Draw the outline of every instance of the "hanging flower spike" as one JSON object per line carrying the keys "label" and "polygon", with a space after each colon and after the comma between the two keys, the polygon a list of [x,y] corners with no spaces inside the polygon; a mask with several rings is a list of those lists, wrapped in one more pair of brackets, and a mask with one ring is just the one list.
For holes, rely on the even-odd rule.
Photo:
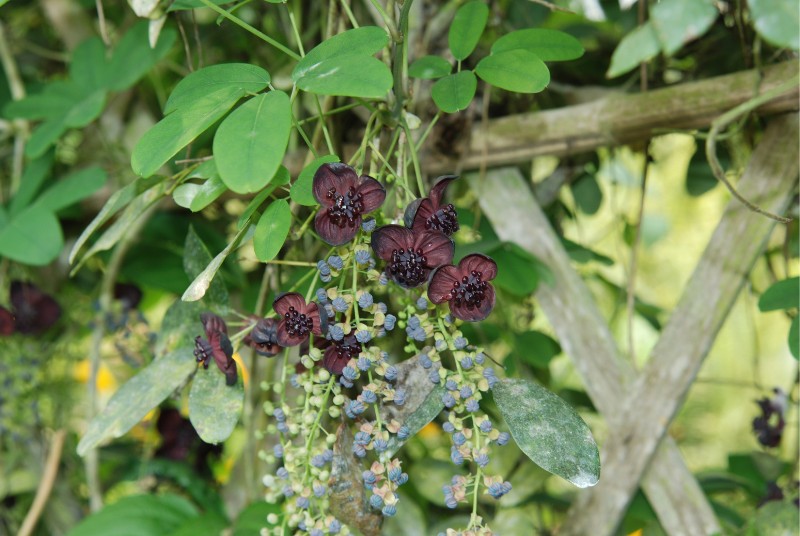
{"label": "hanging flower spike", "polygon": [[315,228],[320,237],[329,244],[335,246],[344,244],[352,240],[358,231],[362,222],[362,216],[379,208],[385,200],[386,192],[383,186],[375,179],[366,175],[358,176],[353,168],[343,163],[322,164],[313,177],[313,195],[321,207],[315,218]]}
{"label": "hanging flower spike", "polygon": [[280,318],[277,328],[277,343],[283,347],[296,346],[306,341],[311,333],[321,337],[327,328],[327,315],[320,315],[318,306],[316,302],[306,303],[304,298],[299,293],[291,292],[279,296],[273,303],[273,308]]}
{"label": "hanging flower spike", "polygon": [[490,258],[480,254],[472,254],[463,258],[457,267],[452,265],[442,266],[433,273],[428,289],[428,298],[435,304],[449,302],[450,312],[457,318],[468,321],[477,321],[485,319],[490,313],[495,303],[495,292],[489,281],[495,278],[497,274],[497,264]]}
{"label": "hanging flower spike", "polygon": [[36,285],[19,281],[12,281],[10,289],[10,298],[16,331],[23,334],[35,334],[42,333],[55,324],[61,315],[61,309],[58,303],[49,295],[41,291]]}
{"label": "hanging flower spike", "polygon": [[445,191],[449,184],[459,177],[451,175],[440,177],[431,190],[428,197],[414,201],[407,208],[404,217],[405,225],[417,232],[428,230],[439,231],[449,236],[460,230],[454,205],[442,203]]}
{"label": "hanging flower spike", "polygon": [[195,340],[195,355],[197,362],[202,362],[206,370],[212,357],[220,370],[226,377],[226,383],[229,387],[237,383],[237,368],[233,357],[233,348],[227,334],[227,326],[222,318],[212,313],[202,313],[200,317],[207,339],[197,336]]}
{"label": "hanging flower spike", "polygon": [[426,282],[431,270],[437,267],[451,262],[454,254],[454,242],[443,233],[436,231],[415,232],[400,225],[387,225],[373,232],[371,245],[378,257],[387,262],[386,269],[387,276],[395,281],[400,286],[406,288],[416,287]]}
{"label": "hanging flower spike", "polygon": [[333,341],[327,348],[324,353],[323,364],[324,368],[335,375],[341,375],[344,369],[347,365],[350,359],[357,359],[362,350],[362,345],[356,339],[354,335],[349,335],[338,341]]}
{"label": "hanging flower spike", "polygon": [[277,340],[277,332],[278,322],[272,318],[263,318],[258,321],[253,329],[244,339],[244,343],[253,348],[256,353],[263,356],[270,357],[275,356],[281,350]]}

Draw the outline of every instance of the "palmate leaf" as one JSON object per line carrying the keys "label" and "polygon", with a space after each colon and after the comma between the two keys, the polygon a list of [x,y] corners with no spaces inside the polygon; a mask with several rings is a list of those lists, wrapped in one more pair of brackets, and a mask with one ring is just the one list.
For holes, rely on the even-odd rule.
{"label": "palmate leaf", "polygon": [[477,87],[477,80],[472,71],[462,71],[458,73],[451,74],[438,80],[433,86],[431,90],[431,96],[438,108],[447,113],[454,113],[467,108],[474,97]]}
{"label": "palmate leaf", "polygon": [[533,461],[542,468],[565,479],[580,488],[593,486],[598,482],[600,474],[599,451],[588,427],[571,406],[543,387],[524,379],[506,379],[498,382],[493,389],[494,398],[498,408],[519,448]]}

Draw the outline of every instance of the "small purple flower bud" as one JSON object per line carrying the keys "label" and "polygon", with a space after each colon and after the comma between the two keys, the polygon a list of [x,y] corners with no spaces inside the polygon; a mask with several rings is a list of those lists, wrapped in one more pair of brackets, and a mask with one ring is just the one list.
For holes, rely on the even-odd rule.
{"label": "small purple flower bud", "polygon": [[454,496],[453,495],[453,491],[451,486],[447,485],[443,485],[442,488],[443,493],[445,497],[445,498]]}
{"label": "small purple flower bud", "polygon": [[463,456],[456,447],[451,447],[451,453],[450,457],[452,462],[456,465],[460,465],[463,464],[464,460]]}
{"label": "small purple flower bud", "polygon": [[408,482],[409,478],[409,477],[407,473],[402,473],[395,483],[399,486],[401,486]]}
{"label": "small purple flower bud", "polygon": [[366,309],[372,306],[374,302],[373,296],[368,292],[364,292],[358,300],[358,304],[362,309]]}
{"label": "small purple flower bud", "polygon": [[493,369],[491,368],[486,368],[483,372],[483,376],[487,379],[490,389],[494,387],[498,380]]}
{"label": "small purple flower bud", "polygon": [[453,342],[455,349],[460,350],[466,347],[468,343],[467,339],[459,336],[455,338]]}
{"label": "small purple flower bud", "polygon": [[321,455],[316,455],[312,457],[311,461],[311,465],[317,468],[321,468],[325,465],[325,461]]}
{"label": "small purple flower bud", "polygon": [[367,489],[371,489],[373,485],[377,482],[377,476],[373,472],[369,470],[365,470],[362,474],[362,478],[365,486]]}
{"label": "small purple flower bud", "polygon": [[344,331],[342,327],[337,324],[330,324],[328,330],[328,332],[332,340],[337,341],[341,341],[344,337]]}
{"label": "small purple flower bud", "polygon": [[273,416],[275,417],[278,422],[284,422],[286,419],[284,411],[280,408],[275,408],[273,412]]}
{"label": "small purple flower bud", "polygon": [[359,376],[358,371],[352,367],[348,365],[343,369],[342,373],[344,378],[345,378],[349,381],[355,381]]}
{"label": "small purple flower bud", "polygon": [[446,433],[451,434],[455,431],[455,427],[454,426],[451,422],[447,421],[442,426],[443,429]]}
{"label": "small purple flower bud", "polygon": [[357,400],[351,400],[347,405],[345,411],[346,415],[350,418],[353,419],[358,415],[362,414],[366,409],[365,405],[361,401]]}
{"label": "small purple flower bud", "polygon": [[286,423],[284,422],[279,422],[276,427],[278,431],[284,434],[288,433],[289,429]]}
{"label": "small purple flower bud", "polygon": [[360,330],[356,332],[355,337],[358,342],[364,344],[370,341],[372,337],[372,336],[370,332],[366,330]]}
{"label": "small purple flower bud", "polygon": [[294,495],[294,491],[290,485],[287,485],[282,488],[282,493],[286,498],[290,497]]}
{"label": "small purple flower bud", "polygon": [[380,508],[383,504],[383,499],[378,495],[373,494],[370,498],[369,501],[370,505],[374,508]]}
{"label": "small purple flower bud", "polygon": [[493,498],[498,499],[504,495],[504,489],[502,483],[494,483],[489,486],[488,491]]}
{"label": "small purple flower bud", "polygon": [[427,339],[427,335],[423,328],[419,327],[412,329],[410,326],[406,328],[406,332],[409,338],[419,342],[423,342]]}
{"label": "small purple flower bud", "polygon": [[355,260],[357,264],[362,265],[368,264],[371,257],[369,250],[358,250],[355,255]]}
{"label": "small purple flower bud", "polygon": [[490,433],[493,427],[491,421],[487,419],[487,420],[482,421],[479,426],[480,430],[484,433]]}
{"label": "small purple flower bud", "polygon": [[395,316],[391,314],[387,314],[385,317],[384,324],[384,328],[388,331],[390,331],[394,329],[397,320]]}
{"label": "small purple flower bud", "polygon": [[435,345],[436,350],[441,352],[446,350],[447,348],[447,344],[443,339],[440,339],[436,340]]}
{"label": "small purple flower bud", "polygon": [[415,329],[421,326],[421,322],[418,316],[414,315],[412,315],[408,320],[407,326],[413,329]]}
{"label": "small purple flower bud", "polygon": [[326,304],[325,303],[324,308],[326,315],[329,319],[331,319],[335,316],[335,312],[331,304]]}
{"label": "small purple flower bud", "polygon": [[482,352],[478,352],[475,356],[474,360],[476,364],[482,365],[485,361],[486,355]]}
{"label": "small purple flower bud", "polygon": [[383,314],[387,314],[388,308],[386,304],[382,302],[378,302],[377,307],[377,312],[379,312]]}
{"label": "small purple flower bud", "polygon": [[388,277],[385,272],[382,272],[379,277],[378,282],[381,286],[385,286],[388,285],[389,279],[388,281]]}
{"label": "small purple flower bud", "polygon": [[452,438],[453,442],[456,446],[460,446],[464,444],[466,442],[466,438],[464,434],[461,432],[457,432],[453,434]]}
{"label": "small purple flower bud", "polygon": [[330,463],[333,459],[333,455],[334,455],[333,451],[331,449],[327,449],[323,452],[322,456],[326,463]]}
{"label": "small purple flower bud", "polygon": [[428,355],[428,354],[424,353],[420,355],[420,359],[419,357],[420,364],[424,367],[422,368],[428,369],[433,365],[432,361]]}
{"label": "small purple flower bud", "polygon": [[352,451],[354,455],[360,458],[362,458],[366,456],[366,449],[361,445],[354,444],[352,448]]}
{"label": "small purple flower bud", "polygon": [[451,509],[453,509],[457,508],[458,504],[457,500],[453,497],[452,496],[445,499],[445,506]]}
{"label": "small purple flower bud", "polygon": [[403,406],[405,402],[406,396],[406,391],[401,389],[397,389],[395,392],[394,401],[397,406]]}
{"label": "small purple flower bud", "polygon": [[448,379],[445,384],[445,388],[450,391],[454,391],[458,390],[458,386],[456,381],[452,379]]}
{"label": "small purple flower bud", "polygon": [[428,303],[427,299],[424,297],[420,297],[416,302],[416,304],[415,304],[418,309],[423,310],[427,309]]}
{"label": "small purple flower bud", "polygon": [[357,368],[361,371],[367,371],[371,366],[371,361],[367,358],[362,356],[358,358],[357,363]]}
{"label": "small purple flower bud", "polygon": [[332,301],[332,305],[335,311],[340,312],[344,312],[348,310],[348,305],[346,301],[341,297],[337,297]]}
{"label": "small purple flower bud", "polygon": [[368,218],[362,221],[361,227],[364,232],[373,232],[376,227],[376,222],[375,218],[371,217]]}
{"label": "small purple flower bud", "polygon": [[496,440],[496,443],[500,446],[507,444],[510,439],[510,434],[506,432],[501,432]]}
{"label": "small purple flower bud", "polygon": [[298,374],[294,374],[290,376],[290,384],[291,384],[293,388],[300,388],[300,384]]}
{"label": "small purple flower bud", "polygon": [[401,426],[397,433],[397,436],[400,440],[404,440],[408,438],[410,434],[410,430],[407,425],[402,425],[404,426]]}
{"label": "small purple flower bud", "polygon": [[324,485],[318,484],[314,484],[313,488],[313,492],[315,496],[319,498],[324,496],[327,490],[327,489]]}
{"label": "small purple flower bud", "polygon": [[340,386],[341,385],[346,388],[352,388],[354,384],[352,384],[354,383],[343,376],[342,375],[339,379]]}
{"label": "small purple flower bud", "polygon": [[283,456],[283,446],[280,444],[276,444],[273,448],[273,453],[276,458],[282,458]]}
{"label": "small purple flower bud", "polygon": [[490,460],[488,455],[484,453],[480,454],[479,454],[475,461],[478,465],[478,466],[482,468],[487,466]]}
{"label": "small purple flower bud", "polygon": [[400,476],[402,472],[402,470],[398,467],[392,467],[387,474],[388,477],[392,482],[396,482],[397,480]]}
{"label": "small purple flower bud", "polygon": [[321,282],[326,283],[328,283],[332,281],[332,275],[330,274],[320,274],[320,278]]}
{"label": "small purple flower bud", "polygon": [[334,269],[338,271],[343,268],[343,261],[340,256],[332,255],[327,259],[327,263]]}
{"label": "small purple flower bud", "polygon": [[318,302],[322,304],[324,304],[328,302],[328,298],[325,289],[319,287],[316,291],[316,297]]}
{"label": "small purple flower bud", "polygon": [[390,505],[386,504],[382,509],[382,514],[387,517],[391,517],[395,515],[397,511],[397,507],[394,505]]}
{"label": "small purple flower bud", "polygon": [[384,378],[388,381],[393,381],[397,379],[398,375],[398,371],[396,367],[392,365],[392,366],[387,367],[384,374]]}
{"label": "small purple flower bud", "polygon": [[288,471],[285,467],[281,467],[277,469],[276,474],[280,479],[288,479],[289,475]]}
{"label": "small purple flower bud", "polygon": [[337,519],[333,519],[328,526],[328,530],[329,534],[338,534],[341,530],[341,523]]}
{"label": "small purple flower bud", "polygon": [[314,528],[309,532],[309,536],[324,536],[324,532],[320,529],[318,528]]}
{"label": "small purple flower bud", "polygon": [[309,499],[305,497],[301,496],[297,498],[295,502],[297,507],[301,509],[306,509],[309,507],[310,503]]}
{"label": "small purple flower bud", "polygon": [[479,404],[477,400],[473,399],[468,399],[465,406],[467,411],[473,413],[479,411]]}
{"label": "small purple flower bud", "polygon": [[381,438],[379,438],[374,440],[373,445],[374,449],[378,452],[382,452],[386,450],[388,447],[388,442]]}
{"label": "small purple flower bud", "polygon": [[437,370],[431,370],[428,376],[430,381],[435,384],[439,384],[440,382],[440,378]]}
{"label": "small purple flower bud", "polygon": [[473,366],[473,361],[471,357],[467,356],[466,356],[461,359],[460,363],[462,368],[466,370],[470,370]]}
{"label": "small purple flower bud", "polygon": [[371,390],[365,389],[361,394],[361,398],[364,403],[369,404],[373,404],[377,401],[377,397],[375,393]]}
{"label": "small purple flower bud", "polygon": [[370,433],[359,431],[354,436],[354,443],[362,445],[367,445],[371,439]]}
{"label": "small purple flower bud", "polygon": [[330,276],[331,274],[331,268],[324,260],[320,260],[317,264],[317,267],[319,271],[321,276]]}
{"label": "small purple flower bud", "polygon": [[472,389],[468,386],[464,386],[459,391],[462,398],[465,399],[469,398],[473,393]]}
{"label": "small purple flower bud", "polygon": [[446,408],[452,408],[456,403],[456,402],[453,396],[448,392],[443,395],[441,400]]}

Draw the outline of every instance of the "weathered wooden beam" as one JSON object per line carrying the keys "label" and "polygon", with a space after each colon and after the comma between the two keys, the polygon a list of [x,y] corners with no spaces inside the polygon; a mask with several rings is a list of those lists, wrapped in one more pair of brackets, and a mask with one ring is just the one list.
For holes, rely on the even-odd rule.
{"label": "weathered wooden beam", "polygon": [[[620,93],[588,103],[551,110],[514,115],[490,120],[486,128],[477,121],[472,128],[470,141],[462,155],[427,154],[423,160],[423,170],[431,175],[478,168],[484,163],[489,167],[527,161],[537,156],[548,155],[560,156],[588,152],[604,146],[622,145],[649,138],[665,129],[692,129],[708,127],[713,119],[732,108],[789,80],[798,77],[798,63],[794,60],[768,67],[762,72],[750,70],[637,94]],[[758,109],[758,113],[769,114],[798,110],[798,88],[795,87]]]}
{"label": "weathered wooden beam", "polygon": [[[536,297],[552,326],[565,353],[572,359],[590,397],[600,412],[606,417],[620,411],[624,394],[635,377],[635,370],[621,355],[606,321],[595,304],[589,290],[575,269],[559,238],[534,198],[530,188],[516,167],[491,169],[482,182],[475,173],[467,177],[480,202],[481,207],[501,239],[514,242],[534,255],[550,269],[555,280],[553,285],[540,285]],[[642,485],[661,522],[669,534],[709,535],[721,531],[714,514],[697,482],[683,462],[680,452],[672,440],[666,438]],[[601,467],[601,482],[615,476]]]}
{"label": "weathered wooden beam", "polygon": [[[596,487],[579,494],[561,531],[565,535],[609,535],[614,533],[669,425],[683,401],[751,269],[775,226],[775,221],[750,211],[735,199],[727,207],[720,222],[661,335],[644,370],[630,388],[625,390],[626,399],[617,412],[604,414],[612,430],[603,449],[603,472],[606,476]],[[798,175],[798,114],[786,114],[770,122],[762,140],[756,148],[738,185],[740,193],[757,204],[781,215],[791,201]]]}

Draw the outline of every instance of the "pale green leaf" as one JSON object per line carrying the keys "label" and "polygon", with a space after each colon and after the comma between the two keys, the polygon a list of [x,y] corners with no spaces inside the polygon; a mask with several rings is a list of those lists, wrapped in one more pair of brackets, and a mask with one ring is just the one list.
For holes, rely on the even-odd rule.
{"label": "pale green leaf", "polygon": [[292,80],[296,83],[318,68],[319,63],[339,57],[356,55],[361,58],[372,56],[383,48],[388,42],[388,36],[384,30],[375,26],[363,26],[356,29],[349,30],[333,36],[325,40],[307,53],[298,63],[292,73]]}
{"label": "pale green leaf", "polygon": [[800,8],[800,4],[795,0],[748,0],[747,4],[750,10],[754,26],[759,35],[775,46],[789,48],[795,50],[800,49]]}
{"label": "pale green leaf", "polygon": [[107,82],[106,88],[112,91],[121,91],[131,86],[149,71],[160,60],[165,57],[176,41],[177,33],[173,28],[165,28],[160,34],[155,47],[150,46],[148,21],[140,21],[127,32],[116,46],[105,74]]}
{"label": "pale green leaf", "polygon": [[255,94],[267,87],[271,80],[269,73],[262,68],[254,65],[242,63],[229,63],[213,65],[197,70],[183,78],[176,86],[170,95],[165,105],[164,114],[167,115],[180,108],[192,106],[198,101],[210,95],[220,94],[220,99],[227,99],[229,95],[237,95],[237,99],[247,94]]}
{"label": "pale green leaf", "polygon": [[340,55],[320,62],[310,66],[296,82],[298,88],[315,94],[382,99],[392,87],[393,79],[389,68],[381,61],[371,56],[351,55]]}
{"label": "pale green leaf", "polygon": [[439,109],[447,113],[453,113],[467,108],[474,97],[477,87],[477,79],[472,71],[463,71],[461,72],[452,74],[438,80],[433,86],[431,90],[431,94],[432,98]]}
{"label": "pale green leaf", "polygon": [[228,438],[233,431],[243,408],[244,392],[241,375],[239,373],[237,383],[231,386],[226,385],[226,376],[212,362],[208,369],[199,369],[193,380],[189,396],[189,417],[191,422],[201,439],[208,443],[215,444],[223,441]]}
{"label": "pale green leaf", "polygon": [[464,60],[473,52],[482,34],[488,19],[489,9],[487,5],[479,0],[474,0],[466,3],[458,8],[449,30],[448,37],[449,48],[457,60]]}
{"label": "pale green leaf", "polygon": [[262,214],[256,227],[253,242],[254,250],[257,257],[261,262],[269,262],[275,258],[284,244],[291,228],[292,216],[288,203],[281,198],[272,202]]}
{"label": "pale green leaf", "polygon": [[577,39],[569,34],[558,30],[539,28],[533,28],[513,31],[497,39],[491,47],[492,54],[518,49],[522,49],[535,54],[541,61],[566,61],[580,58],[584,53],[583,47]]}
{"label": "pale green leaf", "polygon": [[[194,279],[213,261],[210,252],[195,231],[191,224],[185,241],[184,249],[183,262],[184,270],[190,280]],[[216,278],[210,282],[209,288],[204,297],[205,302],[218,308],[227,308],[229,299],[228,291],[220,278]]]}
{"label": "pale green leaf", "polygon": [[77,48],[73,51],[72,59],[69,66],[70,78],[74,83],[84,88],[87,92],[91,92],[98,88],[105,88],[108,80],[108,76],[106,56],[106,48],[101,39],[95,36],[88,39],[79,44]]}
{"label": "pale green leaf", "polygon": [[69,128],[77,128],[85,126],[101,115],[106,101],[106,91],[101,89],[87,94],[72,104],[70,108],[61,115],[48,119],[38,126],[33,132],[26,147],[25,153],[28,158],[36,158],[40,156]]}
{"label": "pale green leaf", "polygon": [[665,55],[671,55],[678,51],[682,45],[703,35],[718,17],[719,12],[711,0],[664,0],[653,5],[649,16],[655,33],[661,44],[661,49]]}
{"label": "pale green leaf", "polygon": [[89,196],[101,188],[107,180],[106,172],[101,168],[94,166],[73,173],[61,179],[55,183],[36,199],[35,203],[51,211],[56,212],[76,202]]}
{"label": "pale green leaf", "polygon": [[53,212],[34,203],[6,222],[0,230],[0,257],[5,257],[27,265],[42,266],[48,264],[56,258],[60,252],[63,245],[63,237],[60,225]]}
{"label": "pale green leaf", "polygon": [[612,78],[626,73],[639,66],[640,63],[646,62],[655,57],[660,52],[660,43],[652,25],[648,22],[636,28],[622,39],[612,55],[610,66],[606,74],[606,78]]}
{"label": "pale green leaf", "polygon": [[291,187],[290,194],[292,200],[297,203],[304,206],[313,206],[318,204],[313,195],[313,177],[320,166],[326,163],[340,162],[340,158],[336,155],[326,155],[317,158],[303,169],[296,180]]}
{"label": "pale green leaf", "polygon": [[550,76],[548,68],[535,54],[523,49],[515,49],[492,54],[482,59],[476,66],[476,74],[488,83],[505,90],[521,93],[534,93],[542,91],[550,82]]}
{"label": "pale green leaf", "polygon": [[93,536],[114,534],[120,536],[161,536],[170,534],[188,521],[198,516],[198,510],[191,502],[181,496],[170,494],[159,494],[157,495],[135,495],[123,497],[85,518],[68,532],[66,536]]}
{"label": "pale green leaf", "polygon": [[452,67],[448,61],[439,56],[428,55],[417,60],[409,67],[408,74],[411,78],[432,79],[440,78],[450,74]]}
{"label": "pale green leaf", "polygon": [[181,300],[186,301],[196,301],[201,299],[207,291],[212,281],[222,264],[230,253],[236,248],[248,230],[248,225],[239,230],[232,240],[206,267],[203,271],[198,274],[183,294]]}
{"label": "pale green leaf", "polygon": [[25,167],[21,180],[19,188],[9,203],[9,214],[13,216],[18,213],[22,209],[29,205],[39,191],[41,186],[50,173],[53,164],[54,156],[52,151],[44,154],[38,158],[29,162]]}

